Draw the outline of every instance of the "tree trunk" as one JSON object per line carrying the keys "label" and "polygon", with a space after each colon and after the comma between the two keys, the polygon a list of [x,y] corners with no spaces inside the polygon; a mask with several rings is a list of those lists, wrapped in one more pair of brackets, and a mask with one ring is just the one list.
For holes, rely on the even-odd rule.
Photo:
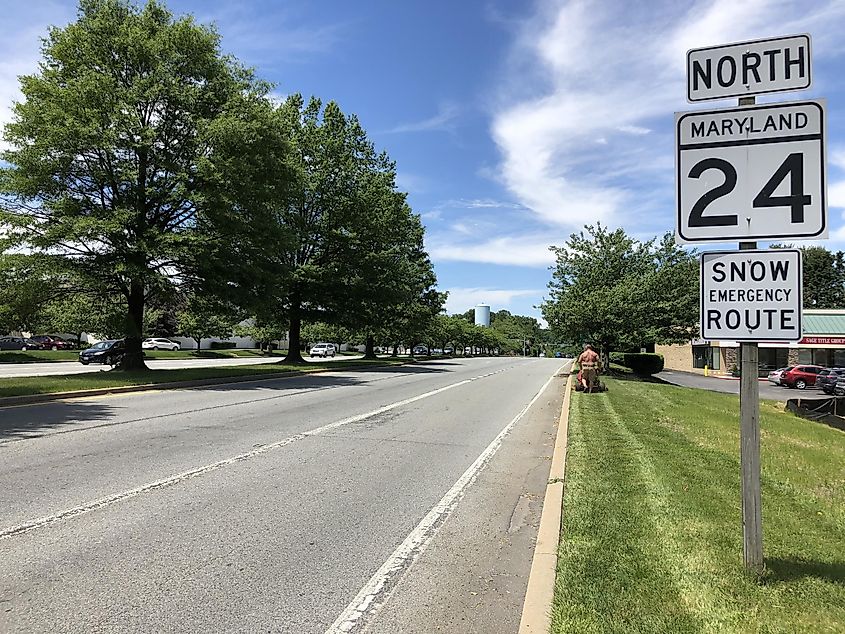
{"label": "tree trunk", "polygon": [[299,306],[292,306],[289,327],[288,352],[284,359],[280,362],[287,364],[299,364],[305,362],[301,354],[301,319],[299,315]]}
{"label": "tree trunk", "polygon": [[372,334],[368,334],[366,338],[364,359],[377,359],[376,355],[374,351],[374,338]]}
{"label": "tree trunk", "polygon": [[393,350],[391,356],[393,357],[397,357],[398,355],[398,343],[394,343],[393,348]]}
{"label": "tree trunk", "polygon": [[197,347],[197,355],[199,355],[201,350],[201,338],[197,338],[196,337],[192,338],[196,341]]}
{"label": "tree trunk", "polygon": [[141,345],[142,341],[144,306],[145,299],[143,282],[137,278],[130,281],[130,290],[128,298],[128,310],[127,331],[125,339],[125,351],[121,361],[116,367],[116,369],[131,371],[147,370],[144,360]]}

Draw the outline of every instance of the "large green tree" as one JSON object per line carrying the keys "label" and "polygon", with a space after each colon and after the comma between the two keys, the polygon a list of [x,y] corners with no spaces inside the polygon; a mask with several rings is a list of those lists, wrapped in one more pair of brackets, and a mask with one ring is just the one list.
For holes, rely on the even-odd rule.
{"label": "large green tree", "polygon": [[699,316],[698,272],[695,254],[687,252],[675,245],[672,235],[641,242],[629,236],[621,229],[611,231],[599,224],[572,235],[563,247],[551,247],[557,257],[550,284],[550,297],[541,307],[554,335],[561,341],[590,342],[600,347],[605,354],[612,350],[628,350],[648,342],[663,343],[684,343],[696,335]]}
{"label": "large green tree", "polygon": [[14,331],[33,333],[47,324],[47,308],[52,300],[62,292],[56,285],[45,260],[31,255],[17,254],[0,254],[0,333],[4,334]]}
{"label": "large green tree", "polygon": [[801,248],[803,259],[803,304],[805,308],[836,309],[845,308],[845,256],[842,251],[832,252],[822,246],[810,246]]}
{"label": "large green tree", "polygon": [[194,339],[198,353],[201,349],[202,339],[213,338],[227,339],[232,335],[238,320],[233,310],[219,302],[203,296],[192,295],[188,298],[183,309],[176,313],[177,329],[180,335]]}
{"label": "large green tree", "polygon": [[128,369],[144,368],[141,345],[146,301],[170,279],[179,279],[182,266],[199,248],[195,233],[207,193],[226,178],[219,170],[236,162],[239,157],[220,157],[222,151],[248,148],[252,158],[263,148],[259,138],[253,143],[228,143],[226,125],[246,119],[260,119],[271,108],[263,98],[269,88],[231,58],[220,54],[220,36],[210,27],[197,24],[191,17],[174,17],[161,3],[151,0],[140,9],[126,0],[81,0],[77,20],[64,28],[52,28],[43,42],[39,71],[21,78],[22,101],[14,105],[12,121],[5,127],[6,150],[1,157],[11,165],[0,176],[4,207],[0,221],[7,224],[18,242],[36,250],[62,254],[96,292],[117,293],[125,298],[127,352],[122,366]]}

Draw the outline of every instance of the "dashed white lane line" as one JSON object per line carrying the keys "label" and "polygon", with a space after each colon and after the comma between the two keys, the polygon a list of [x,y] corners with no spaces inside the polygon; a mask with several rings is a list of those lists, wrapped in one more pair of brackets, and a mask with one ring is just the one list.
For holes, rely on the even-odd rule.
{"label": "dashed white lane line", "polygon": [[385,590],[392,589],[403,571],[419,557],[433,537],[442,523],[460,500],[465,490],[477,477],[501,446],[505,438],[516,424],[529,410],[545,391],[563,366],[548,379],[525,408],[518,413],[493,440],[473,463],[396,549],[327,630],[324,634],[348,634],[354,630],[358,632],[366,617],[370,618],[376,614],[387,598]]}
{"label": "dashed white lane line", "polygon": [[175,485],[185,480],[199,476],[291,444],[311,436],[318,435],[345,425],[351,424],[441,393],[454,388],[506,371],[514,365],[463,380],[399,401],[389,404],[368,412],[348,417],[286,438],[276,442],[261,446],[250,451],[216,462],[202,466],[102,498],[53,514],[19,524],[0,531],[0,540],[20,535],[51,524],[107,507],[140,494]]}

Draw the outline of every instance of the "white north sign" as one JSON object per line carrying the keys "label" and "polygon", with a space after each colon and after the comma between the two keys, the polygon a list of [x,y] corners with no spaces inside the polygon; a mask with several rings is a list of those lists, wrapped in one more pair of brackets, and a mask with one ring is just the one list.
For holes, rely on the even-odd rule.
{"label": "white north sign", "polygon": [[676,114],[677,243],[685,243],[796,239],[821,239],[827,237],[825,134],[825,102],[821,100],[751,106]]}
{"label": "white north sign", "polygon": [[755,342],[782,341],[799,341],[802,336],[802,276],[800,251],[791,249],[749,250],[722,252],[706,252],[701,255],[701,337],[706,340],[721,340]]}
{"label": "white north sign", "polygon": [[811,38],[807,34],[765,39],[689,50],[687,54],[688,101],[693,102],[734,97],[742,97],[775,92],[808,89],[811,85]]}

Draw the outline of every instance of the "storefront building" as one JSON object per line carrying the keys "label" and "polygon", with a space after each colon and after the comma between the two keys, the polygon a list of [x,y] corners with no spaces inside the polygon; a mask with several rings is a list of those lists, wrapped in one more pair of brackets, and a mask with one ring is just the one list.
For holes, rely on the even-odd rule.
{"label": "storefront building", "polygon": [[[845,367],[845,310],[804,309],[803,314],[803,339],[795,344],[759,343],[759,361],[760,375],[764,376],[774,369],[800,364],[813,364],[829,367]],[[664,368],[699,373],[708,373],[728,375],[739,365],[739,343],[734,341],[713,341],[693,340],[689,345],[655,346],[655,352],[664,355]]]}

